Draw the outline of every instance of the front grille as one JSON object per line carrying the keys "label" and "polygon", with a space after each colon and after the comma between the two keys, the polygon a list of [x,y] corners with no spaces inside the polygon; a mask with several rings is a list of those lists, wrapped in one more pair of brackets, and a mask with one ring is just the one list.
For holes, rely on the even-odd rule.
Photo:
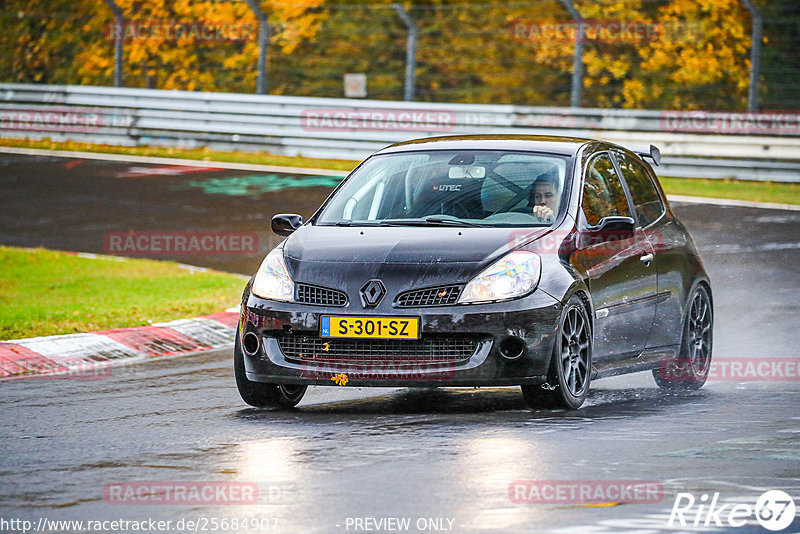
{"label": "front grille", "polygon": [[450,285],[403,292],[396,298],[396,305],[399,307],[415,307],[430,306],[451,305],[456,303],[463,287],[459,285]]}
{"label": "front grille", "polygon": [[316,286],[305,284],[297,284],[296,295],[296,301],[300,303],[323,306],[327,306],[342,307],[346,305],[348,301],[346,293],[337,290]]}
{"label": "front grille", "polygon": [[362,368],[379,369],[383,368],[402,369],[417,369],[427,367],[464,363],[473,355],[478,347],[480,340],[474,337],[426,336],[419,340],[402,340],[332,339],[311,335],[278,335],[277,340],[280,348],[286,358],[307,364],[320,366],[339,365],[351,368]]}

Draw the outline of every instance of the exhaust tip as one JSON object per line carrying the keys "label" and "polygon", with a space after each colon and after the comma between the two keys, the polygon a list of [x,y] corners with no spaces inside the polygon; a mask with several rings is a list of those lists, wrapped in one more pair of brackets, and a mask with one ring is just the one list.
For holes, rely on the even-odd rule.
{"label": "exhaust tip", "polygon": [[254,332],[249,332],[244,335],[242,342],[242,346],[244,351],[247,355],[252,356],[256,354],[259,350],[260,346],[259,338]]}
{"label": "exhaust tip", "polygon": [[525,354],[526,350],[526,345],[524,341],[517,337],[509,337],[500,342],[499,351],[503,357],[509,360],[516,360]]}

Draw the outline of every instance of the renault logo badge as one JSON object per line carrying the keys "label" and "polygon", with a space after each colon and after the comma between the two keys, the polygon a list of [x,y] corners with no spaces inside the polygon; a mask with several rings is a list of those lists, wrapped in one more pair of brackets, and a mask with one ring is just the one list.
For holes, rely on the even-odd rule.
{"label": "renault logo badge", "polygon": [[374,307],[378,305],[386,293],[385,285],[379,280],[375,279],[369,281],[366,285],[361,288],[360,293],[363,307],[367,308]]}

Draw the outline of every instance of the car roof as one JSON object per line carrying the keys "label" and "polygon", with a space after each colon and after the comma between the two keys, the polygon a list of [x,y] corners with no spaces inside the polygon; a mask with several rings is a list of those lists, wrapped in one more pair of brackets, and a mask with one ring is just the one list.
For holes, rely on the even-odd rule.
{"label": "car roof", "polygon": [[574,156],[582,146],[594,140],[579,138],[551,136],[519,135],[455,135],[424,138],[397,143],[380,150],[376,154],[396,153],[403,152],[429,150],[497,150],[520,151],[532,151]]}

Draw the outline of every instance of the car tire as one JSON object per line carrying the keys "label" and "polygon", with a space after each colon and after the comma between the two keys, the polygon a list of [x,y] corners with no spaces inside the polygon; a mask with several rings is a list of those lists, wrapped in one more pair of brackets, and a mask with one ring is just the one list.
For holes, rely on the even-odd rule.
{"label": "car tire", "polygon": [[252,406],[262,408],[291,408],[297,405],[302,399],[307,389],[306,385],[290,385],[265,383],[250,381],[246,376],[243,353],[241,349],[239,330],[237,328],[234,351],[234,372],[237,388],[243,401]]}
{"label": "car tire", "polygon": [[713,308],[708,289],[700,284],[694,291],[686,307],[686,315],[683,322],[683,326],[679,357],[662,361],[659,368],[652,370],[653,377],[660,388],[670,391],[690,391],[700,389],[707,380],[711,362],[713,339]]}
{"label": "car tire", "polygon": [[591,378],[592,352],[592,341],[591,324],[584,304],[578,296],[573,295],[568,301],[561,314],[546,383],[541,385],[526,385],[521,387],[524,398],[530,408],[564,408],[574,410],[580,407],[588,395]]}

